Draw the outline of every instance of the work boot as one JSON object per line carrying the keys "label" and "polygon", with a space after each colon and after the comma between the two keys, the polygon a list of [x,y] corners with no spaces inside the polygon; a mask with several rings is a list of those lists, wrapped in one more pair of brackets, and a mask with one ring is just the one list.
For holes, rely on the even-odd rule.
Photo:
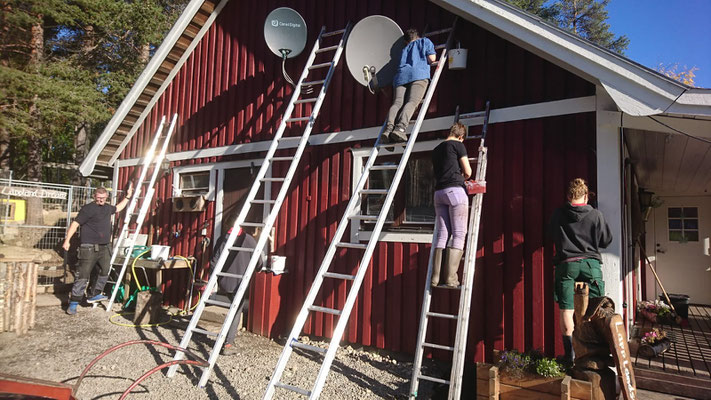
{"label": "work boot", "polygon": [[444,249],[440,248],[435,248],[433,258],[432,273],[431,282],[431,286],[436,286],[439,284],[440,272],[442,261],[442,257]]}
{"label": "work boot", "polygon": [[455,287],[459,286],[458,276],[457,274],[460,264],[461,259],[463,254],[463,250],[454,248],[447,248],[447,255],[445,275],[446,276],[444,286]]}
{"label": "work boot", "polygon": [[391,143],[395,143],[406,142],[407,140],[407,136],[404,129],[400,127],[396,127],[389,136],[389,138]]}
{"label": "work boot", "polygon": [[66,311],[67,314],[71,315],[75,315],[77,312],[78,302],[72,301],[71,301]]}

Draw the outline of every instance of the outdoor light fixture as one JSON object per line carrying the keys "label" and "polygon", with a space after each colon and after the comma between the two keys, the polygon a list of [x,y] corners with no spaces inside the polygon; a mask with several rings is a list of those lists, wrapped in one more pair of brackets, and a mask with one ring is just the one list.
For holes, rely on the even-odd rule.
{"label": "outdoor light fixture", "polygon": [[161,163],[160,169],[165,173],[163,174],[168,174],[170,171],[170,161],[166,159],[164,159]]}
{"label": "outdoor light fixture", "polygon": [[643,189],[640,189],[639,194],[639,199],[640,207],[641,207],[643,211],[649,208],[651,208],[652,204],[652,199],[653,193],[647,191]]}

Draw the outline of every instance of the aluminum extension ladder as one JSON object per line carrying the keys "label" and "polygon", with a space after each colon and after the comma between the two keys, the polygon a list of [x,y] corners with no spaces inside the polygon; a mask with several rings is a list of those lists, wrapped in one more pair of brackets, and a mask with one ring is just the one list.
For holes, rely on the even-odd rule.
{"label": "aluminum extension ladder", "polygon": [[[452,40],[454,25],[450,28],[428,33],[427,37],[448,32],[447,44],[436,46],[441,53],[437,67],[419,111],[418,116],[407,142],[396,144],[380,144],[385,123],[381,128],[376,144],[373,148],[363,171],[327,251],[303,305],[298,315],[264,395],[263,399],[272,399],[277,388],[288,390],[317,400],[322,390],[356,299],[387,216],[428,108],[447,58],[447,51]],[[280,381],[294,347],[324,358],[314,385],[309,391]],[[312,311],[338,316],[338,321],[327,350],[300,342],[299,335]],[[352,281],[343,310],[313,305],[325,278]],[[356,275],[328,272],[338,248],[350,250],[364,251]],[[350,221],[375,221],[372,234],[367,244],[355,243],[341,240]],[[370,171],[396,170],[391,185],[388,189],[365,189]],[[375,165],[376,158],[385,147],[401,146],[405,145],[399,165]],[[386,196],[378,216],[360,214],[361,196],[369,195]]]}
{"label": "aluminum extension ladder", "polygon": [[[208,360],[208,366],[204,368],[198,386],[204,388],[216,362],[230,326],[249,285],[252,276],[276,219],[300,160],[330,83],[346,43],[351,27],[350,22],[344,29],[328,32],[322,27],[279,126],[254,182],[247,196],[245,203],[233,225],[230,235],[206,286],[204,293],[211,294],[216,287],[219,277],[230,277],[242,280],[231,303],[210,300],[208,295],[201,298],[180,344],[180,348],[188,348],[193,332],[216,337],[215,343]],[[215,305],[230,309],[219,333],[196,328],[206,305]],[[252,251],[249,263],[243,275],[222,272],[229,252]],[[234,246],[241,227],[261,227],[255,249]],[[264,182],[280,182],[281,187],[275,200],[267,199],[256,199],[259,190]],[[271,209],[266,219],[262,222],[249,222],[245,220],[254,204],[260,204]],[[282,137],[288,123],[308,122],[301,136],[291,137]],[[289,169],[284,177],[267,176],[275,162],[289,162]],[[310,116],[291,117],[295,104],[314,103]],[[284,149],[284,144],[298,140],[298,145],[294,154],[290,156],[275,156],[276,152]],[[303,89],[314,87],[321,85],[320,93],[315,97],[300,98]],[[328,68],[325,78],[307,81],[308,75],[314,71],[322,70]],[[314,64],[317,55],[334,51],[331,61]],[[337,45],[321,47],[322,40],[329,37],[336,37],[340,35],[340,39]],[[167,374],[170,378],[175,375],[178,365],[170,366]],[[183,359],[184,353],[177,351],[174,360]]]}
{"label": "aluminum extension ladder", "polygon": [[[163,136],[165,116],[163,116],[149,148],[144,157],[139,178],[125,215],[122,228],[113,248],[110,264],[111,267],[109,277],[114,267],[120,264],[121,268],[115,281],[108,280],[115,285],[105,311],[110,312],[122,282],[126,270],[131,258],[131,254],[150,206],[155,190],[154,186],[161,168],[161,164],[166,155],[167,147],[174,131],[178,114],[174,114],[167,133]],[[123,255],[122,263],[116,263],[117,258],[125,248],[127,253]],[[162,138],[159,154],[155,155],[156,150]],[[149,179],[147,179],[150,170],[152,171]],[[141,195],[145,188],[145,196]]]}
{"label": "aluminum extension ladder", "polygon": [[[466,350],[472,292],[481,213],[486,182],[487,152],[485,141],[489,118],[489,103],[487,101],[485,111],[463,115],[462,118],[472,118],[483,117],[484,121],[481,135],[469,137],[467,139],[480,139],[476,171],[474,179],[482,191],[474,195],[470,211],[463,269],[462,284],[455,288],[439,286],[435,288],[431,287],[432,266],[434,250],[432,245],[428,266],[428,271],[425,286],[412,376],[411,381],[410,398],[416,398],[420,380],[424,380],[449,385],[448,399],[453,400],[460,398],[462,386],[462,377]],[[428,376],[421,373],[422,362],[425,348],[445,350],[453,352],[452,366],[449,380]],[[429,318],[436,318],[457,321],[454,346],[426,342]],[[443,291],[447,289],[460,290],[459,309],[456,315],[434,312],[430,311],[433,290]],[[438,233],[435,228],[435,238]]]}

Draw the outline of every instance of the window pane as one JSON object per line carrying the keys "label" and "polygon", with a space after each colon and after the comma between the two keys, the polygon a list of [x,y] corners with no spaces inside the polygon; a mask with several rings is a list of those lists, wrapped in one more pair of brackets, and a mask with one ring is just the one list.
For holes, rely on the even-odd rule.
{"label": "window pane", "polygon": [[204,189],[206,192],[209,188],[209,178],[210,174],[208,170],[204,172],[181,174],[180,179],[180,186],[181,190],[200,189]]}
{"label": "window pane", "polygon": [[682,212],[681,208],[668,208],[668,217],[673,218],[675,217],[678,218],[682,216]]}
{"label": "window pane", "polygon": [[685,219],[684,222],[684,230],[698,230],[698,220],[696,219]]}
{"label": "window pane", "polygon": [[696,207],[686,207],[688,208],[683,208],[683,217],[691,217],[695,218],[698,216],[698,212]]}
{"label": "window pane", "polygon": [[[368,189],[386,189],[390,187],[394,176],[395,171],[391,170],[371,170],[369,177],[368,184]],[[367,215],[378,215],[381,209],[386,196],[384,195],[367,195],[365,203],[365,211]],[[387,221],[390,222],[394,219],[394,213],[392,205],[388,213]]]}
{"label": "window pane", "polygon": [[687,241],[692,241],[696,242],[699,240],[698,231],[688,231],[684,233]]}
{"label": "window pane", "polygon": [[682,229],[682,220],[678,219],[669,219],[669,229],[678,229],[676,230]]}
{"label": "window pane", "polygon": [[670,231],[669,234],[669,240],[672,241],[682,241],[683,237],[683,235],[681,231]]}
{"label": "window pane", "polygon": [[430,159],[411,159],[408,164],[405,178],[406,186],[402,187],[405,192],[405,222],[434,222],[434,211],[433,197],[434,189],[434,178],[432,165]]}

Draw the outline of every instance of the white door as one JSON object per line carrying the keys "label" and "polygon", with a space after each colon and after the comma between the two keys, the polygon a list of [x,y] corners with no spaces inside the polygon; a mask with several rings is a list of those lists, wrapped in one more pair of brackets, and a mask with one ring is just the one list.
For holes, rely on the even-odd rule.
{"label": "white door", "polygon": [[[667,293],[685,294],[690,296],[690,302],[700,304],[711,304],[711,257],[704,255],[704,238],[711,236],[711,197],[701,196],[685,196],[683,197],[661,197],[664,202],[662,206],[654,209],[653,247],[648,247],[650,253],[654,255],[658,275]],[[648,270],[648,275],[653,280],[652,272]],[[656,288],[657,297],[662,291]]]}

